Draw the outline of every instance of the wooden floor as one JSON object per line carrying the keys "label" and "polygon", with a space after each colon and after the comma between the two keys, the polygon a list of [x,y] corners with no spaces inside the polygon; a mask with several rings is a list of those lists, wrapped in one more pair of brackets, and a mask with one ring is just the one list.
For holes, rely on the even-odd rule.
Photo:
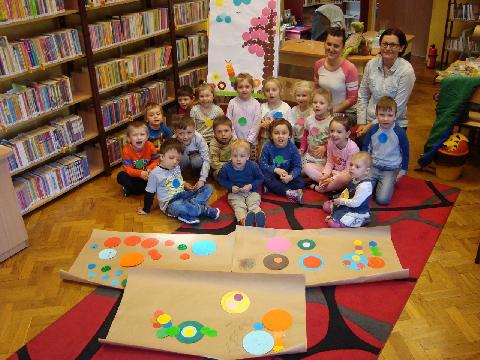
{"label": "wooden floor", "polygon": [[[123,198],[113,176],[95,179],[73,192],[25,217],[31,246],[0,265],[0,358],[5,358],[53,322],[92,291],[93,287],[61,281],[58,275],[59,269],[68,269],[94,228],[123,231],[154,232],[169,232],[178,227],[179,223],[158,213],[147,216],[137,216],[135,211],[142,201],[141,197]],[[480,168],[469,165],[460,181],[449,184],[462,188],[461,193],[426,267],[412,294],[381,355],[381,359],[480,359],[480,265],[474,265],[474,258],[480,237]],[[410,121],[408,133],[412,147],[410,169],[414,168],[434,118],[434,103],[431,97],[437,89],[432,83],[433,73],[425,71],[421,63],[416,63],[417,80],[409,105],[409,117]],[[439,181],[433,175],[411,171],[408,175]],[[224,192],[218,191],[214,197],[221,196]]]}

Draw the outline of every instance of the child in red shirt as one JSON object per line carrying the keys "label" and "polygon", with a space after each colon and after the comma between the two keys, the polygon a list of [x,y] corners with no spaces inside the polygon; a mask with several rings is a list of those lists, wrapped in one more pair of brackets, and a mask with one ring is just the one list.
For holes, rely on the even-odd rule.
{"label": "child in red shirt", "polygon": [[180,87],[177,91],[177,95],[178,109],[177,114],[180,115],[185,115],[189,116],[192,107],[195,99],[193,88],[187,85],[185,85]]}
{"label": "child in red shirt", "polygon": [[137,121],[129,125],[127,129],[127,135],[129,142],[122,150],[122,158],[123,170],[117,176],[117,182],[123,187],[124,197],[131,194],[135,195],[144,194],[149,174],[156,166],[158,162],[159,156],[153,143],[147,141],[148,137],[148,129],[145,123]]}

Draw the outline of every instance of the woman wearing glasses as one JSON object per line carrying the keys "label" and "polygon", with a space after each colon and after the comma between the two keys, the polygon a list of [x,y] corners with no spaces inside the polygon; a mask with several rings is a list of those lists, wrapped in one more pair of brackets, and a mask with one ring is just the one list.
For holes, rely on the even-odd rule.
{"label": "woman wearing glasses", "polygon": [[358,95],[357,108],[357,123],[359,126],[356,133],[358,137],[365,135],[375,119],[375,107],[380,98],[384,96],[389,96],[394,99],[397,104],[397,116],[396,121],[399,126],[406,129],[408,125],[408,121],[406,116],[407,110],[407,104],[413,88],[415,80],[415,76],[413,68],[409,62],[401,57],[407,46],[407,42],[405,34],[399,29],[391,28],[384,31],[380,37],[380,56],[375,57],[366,64]]}
{"label": "woman wearing glasses", "polygon": [[348,112],[357,101],[358,85],[358,73],[355,65],[341,56],[345,45],[345,31],[337,27],[330,27],[327,32],[327,36],[325,42],[325,57],[317,61],[314,66],[314,83],[316,88],[320,87],[331,91],[334,106],[332,112],[337,113]]}

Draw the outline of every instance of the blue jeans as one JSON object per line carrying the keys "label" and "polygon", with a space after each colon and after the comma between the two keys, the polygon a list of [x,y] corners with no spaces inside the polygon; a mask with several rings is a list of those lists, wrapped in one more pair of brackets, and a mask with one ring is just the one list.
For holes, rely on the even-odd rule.
{"label": "blue jeans", "polygon": [[201,169],[203,165],[203,160],[199,152],[193,152],[189,154],[188,155],[185,151],[179,163],[179,164],[182,170],[182,171],[187,168],[190,167],[195,172],[199,172]]}
{"label": "blue jeans", "polygon": [[372,177],[371,175],[372,184],[375,194],[376,202],[380,205],[385,205],[389,204],[393,195],[396,179],[398,173],[398,169],[392,170],[384,170],[377,168],[374,166],[372,170]]}
{"label": "blue jeans", "polygon": [[207,202],[213,192],[213,188],[209,184],[205,184],[204,186],[197,190],[188,191],[184,191],[179,193],[172,198],[168,204],[166,211],[167,214],[173,217],[177,217],[187,215],[190,217],[199,218],[205,211]]}
{"label": "blue jeans", "polygon": [[302,189],[306,186],[301,176],[296,177],[286,184],[282,182],[277,174],[273,174],[265,172],[263,172],[264,178],[264,185],[271,191],[276,194],[285,196],[287,190],[293,190]]}

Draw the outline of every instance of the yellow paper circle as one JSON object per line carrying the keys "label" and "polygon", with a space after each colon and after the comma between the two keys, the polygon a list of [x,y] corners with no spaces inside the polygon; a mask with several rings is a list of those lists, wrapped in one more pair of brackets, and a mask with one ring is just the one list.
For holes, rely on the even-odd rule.
{"label": "yellow paper circle", "polygon": [[352,243],[354,243],[354,245],[362,245],[362,241],[360,240],[356,240]]}
{"label": "yellow paper circle", "polygon": [[355,250],[355,254],[361,255],[365,252],[363,250]]}
{"label": "yellow paper circle", "polygon": [[357,261],[361,260],[360,259],[360,256],[356,255],[354,255],[353,257],[352,255],[352,260]]}
{"label": "yellow paper circle", "polygon": [[171,316],[167,314],[162,314],[157,317],[157,319],[158,323],[162,325],[166,324],[171,321]]}
{"label": "yellow paper circle", "polygon": [[210,118],[208,118],[204,120],[204,122],[205,126],[210,127],[214,126],[213,125],[213,120]]}
{"label": "yellow paper circle", "polygon": [[224,310],[228,313],[243,313],[248,309],[250,305],[250,301],[248,296],[244,292],[235,290],[236,291],[231,291],[224,294],[221,300],[221,305]]}

